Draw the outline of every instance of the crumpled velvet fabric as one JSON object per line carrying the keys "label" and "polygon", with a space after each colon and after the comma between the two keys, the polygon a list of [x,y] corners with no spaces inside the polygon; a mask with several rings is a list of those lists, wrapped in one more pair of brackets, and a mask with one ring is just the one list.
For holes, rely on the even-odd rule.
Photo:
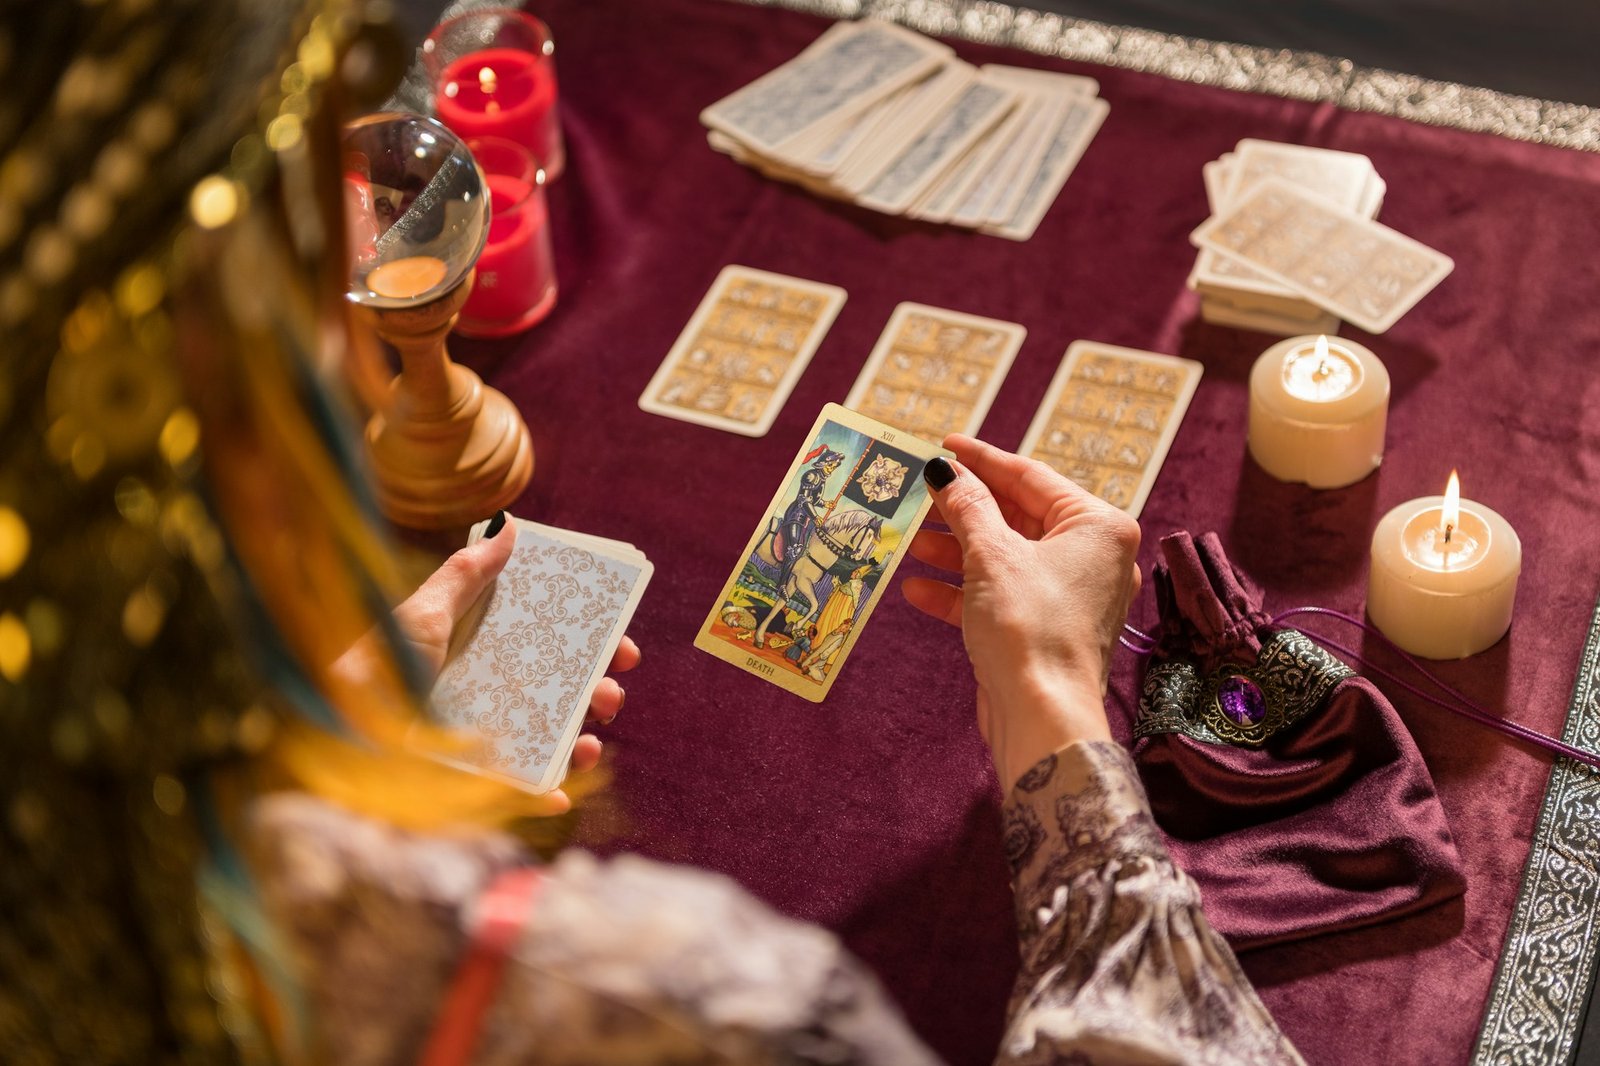
{"label": "crumpled velvet fabric", "polygon": [[[1132,747],[1155,816],[1179,865],[1200,885],[1207,915],[1238,951],[1381,922],[1454,898],[1466,891],[1463,868],[1429,771],[1397,710],[1370,680],[1352,673],[1338,679],[1307,713],[1254,746],[1210,742],[1176,730],[1140,736]],[[1184,659],[1195,663],[1200,675],[1267,669],[1257,658],[1274,633],[1257,588],[1230,564],[1214,532],[1196,539],[1182,530],[1162,538],[1154,580],[1160,614],[1160,639],[1149,668]],[[1330,660],[1321,666],[1330,681],[1346,673]],[[1203,710],[1191,691],[1187,710],[1198,718]],[[1147,684],[1140,714],[1149,712],[1151,689]]]}

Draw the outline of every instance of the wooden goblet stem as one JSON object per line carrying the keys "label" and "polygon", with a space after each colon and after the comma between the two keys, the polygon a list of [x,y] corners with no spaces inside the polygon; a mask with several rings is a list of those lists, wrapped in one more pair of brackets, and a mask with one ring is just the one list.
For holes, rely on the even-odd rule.
{"label": "wooden goblet stem", "polygon": [[534,458],[530,434],[518,411],[502,393],[485,385],[475,372],[451,361],[444,342],[471,290],[471,274],[462,283],[438,298],[412,308],[370,309],[377,333],[400,352],[402,371],[391,384],[388,407],[371,418],[365,432],[375,469],[380,507],[398,525],[416,529],[452,529],[466,526],[515,501],[532,477]]}

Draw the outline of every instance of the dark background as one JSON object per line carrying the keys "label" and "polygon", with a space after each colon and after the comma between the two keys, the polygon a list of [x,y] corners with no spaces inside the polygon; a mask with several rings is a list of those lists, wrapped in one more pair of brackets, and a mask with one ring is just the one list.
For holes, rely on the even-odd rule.
{"label": "dark background", "polygon": [[[1102,22],[1278,49],[1310,50],[1351,59],[1359,64],[1534,97],[1600,106],[1600,2],[1580,0],[1230,0],[1010,0],[1024,6]],[[420,41],[449,0],[395,0],[395,8],[409,37]]]}

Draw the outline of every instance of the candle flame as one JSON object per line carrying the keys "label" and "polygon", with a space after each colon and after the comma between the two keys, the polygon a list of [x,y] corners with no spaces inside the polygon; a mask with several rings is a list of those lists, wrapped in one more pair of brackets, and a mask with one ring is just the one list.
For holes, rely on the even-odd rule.
{"label": "candle flame", "polygon": [[1449,478],[1442,507],[1441,524],[1444,529],[1447,543],[1454,529],[1460,524],[1460,494],[1459,479],[1457,471],[1453,469]]}
{"label": "candle flame", "polygon": [[488,67],[484,67],[479,69],[478,76],[481,91],[486,94],[493,94],[497,87],[497,76],[493,69]]}
{"label": "candle flame", "polygon": [[1329,353],[1328,341],[1325,335],[1319,335],[1315,345],[1314,354],[1317,360],[1317,366],[1315,374],[1318,378],[1325,378],[1331,374],[1332,370],[1328,363]]}

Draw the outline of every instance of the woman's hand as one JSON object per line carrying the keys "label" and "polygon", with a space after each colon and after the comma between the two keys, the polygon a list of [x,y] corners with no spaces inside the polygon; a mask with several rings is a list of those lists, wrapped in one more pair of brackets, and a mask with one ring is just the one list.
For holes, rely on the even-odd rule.
{"label": "woman's hand", "polygon": [[[443,667],[453,630],[503,570],[512,553],[516,538],[515,524],[507,521],[498,532],[456,552],[393,612],[397,627],[426,668],[430,682]],[[597,686],[588,709],[588,720],[608,725],[620,711],[626,698],[623,687],[613,678],[607,677]],[[602,744],[598,737],[585,733],[574,745],[571,768],[580,773],[594,768],[600,759]],[[630,638],[624,636],[607,670],[614,674],[632,669],[640,663],[641,651]]]}
{"label": "woman's hand", "polygon": [[1139,525],[1124,512],[1096,498],[1047,466],[959,434],[944,440],[958,461],[931,460],[924,475],[950,531],[919,530],[910,552],[926,563],[962,574],[962,587],[926,578],[908,577],[901,586],[908,601],[925,612],[959,626],[978,684],[978,725],[992,752],[1002,787],[1006,790],[1039,759],[1078,739],[1110,738],[1103,705],[1112,650],[1141,579],[1135,560],[1140,539]]}

